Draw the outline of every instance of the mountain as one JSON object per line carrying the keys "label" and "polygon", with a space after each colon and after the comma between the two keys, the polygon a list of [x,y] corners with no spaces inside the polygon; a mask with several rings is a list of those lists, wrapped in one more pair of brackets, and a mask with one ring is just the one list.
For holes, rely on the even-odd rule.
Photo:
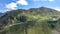
{"label": "mountain", "polygon": [[49,8],[45,7],[42,7],[38,8],[32,8],[31,10],[35,11],[33,10],[38,11],[41,13],[45,13],[54,14],[59,14],[60,12],[54,9]]}
{"label": "mountain", "polygon": [[[51,34],[51,32],[54,29],[58,28],[60,26],[60,12],[56,10],[50,8],[47,8],[47,7],[40,7],[40,8],[30,8],[30,9],[26,10],[25,9],[12,10],[12,11],[5,12],[4,15],[1,16],[0,18],[0,27],[4,27],[4,31],[3,32],[7,33],[7,34],[25,34],[23,33],[24,31],[25,30],[25,32],[27,34],[28,33],[28,34],[35,34],[36,31],[36,34],[44,34],[45,33],[45,34]],[[16,24],[18,24],[17,26]],[[24,29],[24,27],[26,28]],[[19,23],[20,23],[20,26]],[[5,26],[7,26],[5,27]],[[49,29],[47,30],[47,29]],[[27,32],[27,31],[29,31]],[[35,31],[33,32],[33,31]],[[46,33],[46,32],[48,32]],[[56,19],[57,19],[57,20]],[[56,21],[55,20],[56,20]],[[22,23],[22,24],[21,24]],[[58,24],[58,25],[57,24]],[[11,27],[10,27],[11,26]],[[41,29],[41,30],[40,29]],[[9,31],[9,32],[8,32]]]}
{"label": "mountain", "polygon": [[0,15],[2,15],[0,18],[1,21],[2,19],[2,23],[3,22],[9,19],[14,19],[15,16],[17,19],[17,15],[24,13],[23,12],[27,15],[31,14],[32,15],[37,15],[50,17],[51,16],[55,16],[53,17],[58,16],[60,15],[60,12],[56,10],[49,8],[45,7],[42,7],[38,8],[31,8],[27,10],[21,9],[9,11],[4,13],[4,14],[3,16],[1,12]]}
{"label": "mountain", "polygon": [[4,13],[0,13],[0,16],[4,15],[2,14]]}

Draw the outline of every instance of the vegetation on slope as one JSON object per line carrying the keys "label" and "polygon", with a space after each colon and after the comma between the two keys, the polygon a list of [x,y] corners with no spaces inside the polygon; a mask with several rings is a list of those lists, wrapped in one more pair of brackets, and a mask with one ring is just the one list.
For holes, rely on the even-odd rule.
{"label": "vegetation on slope", "polygon": [[60,15],[59,17],[60,13],[60,12],[58,12],[55,10],[43,7],[39,8],[35,8],[27,10],[22,10],[22,9],[10,11],[11,12],[7,12],[2,16],[0,18],[0,27],[1,27],[3,28],[0,28],[1,30],[0,29],[0,34],[52,34],[52,30],[57,30],[55,29],[60,28],[59,25],[60,27]]}

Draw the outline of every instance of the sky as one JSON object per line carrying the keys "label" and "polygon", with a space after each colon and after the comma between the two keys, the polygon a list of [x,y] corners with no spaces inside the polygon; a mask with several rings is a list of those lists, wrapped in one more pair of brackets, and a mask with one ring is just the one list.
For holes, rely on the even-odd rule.
{"label": "sky", "polygon": [[12,10],[23,9],[36,8],[43,7],[41,6],[50,8],[60,11],[60,0],[0,0],[0,12],[4,13],[4,12]]}

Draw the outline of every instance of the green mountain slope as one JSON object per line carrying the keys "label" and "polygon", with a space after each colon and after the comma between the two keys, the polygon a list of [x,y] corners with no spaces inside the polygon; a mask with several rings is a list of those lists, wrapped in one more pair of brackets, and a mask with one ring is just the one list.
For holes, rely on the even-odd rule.
{"label": "green mountain slope", "polygon": [[60,27],[60,15],[59,17],[60,13],[60,12],[56,10],[44,7],[39,7],[41,8],[32,8],[27,10],[21,9],[17,10],[13,10],[9,12],[4,13],[4,15],[0,17],[0,25],[1,29],[0,27],[0,33],[3,34],[52,34],[52,31],[57,29],[60,28],[59,25]]}

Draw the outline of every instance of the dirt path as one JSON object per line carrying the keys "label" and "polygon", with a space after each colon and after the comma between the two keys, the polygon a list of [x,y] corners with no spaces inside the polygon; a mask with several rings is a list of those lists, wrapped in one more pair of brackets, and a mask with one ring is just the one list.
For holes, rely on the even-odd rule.
{"label": "dirt path", "polygon": [[55,30],[51,32],[53,33],[51,34],[60,34],[60,32],[59,32]]}

